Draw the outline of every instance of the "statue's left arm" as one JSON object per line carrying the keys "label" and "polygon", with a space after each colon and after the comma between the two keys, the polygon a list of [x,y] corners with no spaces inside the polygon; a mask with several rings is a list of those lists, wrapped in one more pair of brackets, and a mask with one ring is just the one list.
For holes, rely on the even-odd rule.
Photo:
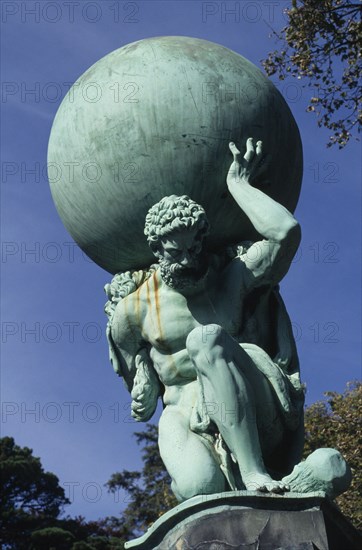
{"label": "statue's left arm", "polygon": [[123,378],[127,388],[132,397],[131,414],[137,421],[148,421],[154,414],[157,404],[158,398],[161,394],[161,386],[148,351],[149,345],[143,338],[138,317],[134,319],[134,301],[132,297],[134,292],[154,271],[152,265],[147,273],[139,271],[120,273],[113,278],[112,283],[105,286],[105,290],[109,299],[105,306],[105,310],[108,316],[107,331],[106,331],[108,342],[111,362],[116,373]]}
{"label": "statue's left arm", "polygon": [[230,149],[233,154],[234,159],[227,176],[227,184],[230,192],[237,203],[250,220],[253,226],[264,239],[253,244],[242,258],[247,268],[247,279],[245,283],[249,288],[266,284],[274,286],[285,276],[300,243],[301,235],[300,227],[297,221],[289,211],[260,190],[251,185],[252,181],[265,169],[268,164],[262,152],[262,142],[258,141],[254,148],[253,138],[248,138],[246,146],[246,152],[243,158],[234,143],[230,143]]}

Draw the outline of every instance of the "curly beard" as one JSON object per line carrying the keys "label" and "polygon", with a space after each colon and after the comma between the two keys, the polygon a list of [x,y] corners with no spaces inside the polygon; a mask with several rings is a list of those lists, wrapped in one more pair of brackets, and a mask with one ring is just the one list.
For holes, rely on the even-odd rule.
{"label": "curly beard", "polygon": [[171,288],[178,290],[195,286],[206,277],[208,270],[207,262],[202,259],[197,262],[198,265],[194,268],[186,268],[177,263],[173,263],[163,258],[159,260],[161,276],[164,282]]}

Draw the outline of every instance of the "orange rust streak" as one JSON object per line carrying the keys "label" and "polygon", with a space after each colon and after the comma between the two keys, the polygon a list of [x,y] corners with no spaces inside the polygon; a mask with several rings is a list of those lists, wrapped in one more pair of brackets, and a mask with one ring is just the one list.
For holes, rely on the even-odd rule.
{"label": "orange rust streak", "polygon": [[159,299],[158,282],[156,277],[154,273],[153,279],[154,281],[154,287],[155,301],[156,313],[161,338],[163,334],[162,335],[161,316]]}
{"label": "orange rust streak", "polygon": [[163,348],[168,352],[168,356],[169,366],[171,370],[177,372],[176,364],[174,360],[172,351],[163,338],[163,334],[161,322],[161,310],[160,303],[159,286],[156,273],[154,273],[153,277],[154,287],[155,305],[158,325],[160,333],[160,337],[163,341],[162,342]]}
{"label": "orange rust streak", "polygon": [[151,303],[150,294],[149,283],[147,279],[146,281],[146,297],[148,306],[151,310]]}

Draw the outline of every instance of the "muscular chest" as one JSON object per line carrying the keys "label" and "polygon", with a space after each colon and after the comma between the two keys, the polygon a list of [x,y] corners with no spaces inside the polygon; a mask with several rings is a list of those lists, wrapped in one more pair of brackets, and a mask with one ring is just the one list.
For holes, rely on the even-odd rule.
{"label": "muscular chest", "polygon": [[143,336],[155,348],[165,353],[174,353],[185,348],[186,339],[188,335],[195,327],[212,323],[219,324],[232,335],[236,335],[239,328],[240,317],[232,315],[232,302],[229,297],[220,295],[217,291],[212,294],[205,288],[187,295],[182,294],[174,290],[164,286],[160,289],[154,288],[151,281],[150,296],[143,324]]}
{"label": "muscular chest", "polygon": [[191,330],[200,324],[194,317],[187,306],[187,302],[183,296],[175,292],[170,292],[166,291],[160,292],[157,300],[151,300],[148,306],[143,325],[143,335],[148,342],[155,348],[165,353],[175,353],[184,348],[187,336]]}

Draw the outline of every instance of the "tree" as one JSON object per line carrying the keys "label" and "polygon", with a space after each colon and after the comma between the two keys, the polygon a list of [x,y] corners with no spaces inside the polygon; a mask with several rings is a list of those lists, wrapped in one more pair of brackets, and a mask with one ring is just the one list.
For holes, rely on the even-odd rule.
{"label": "tree", "polygon": [[326,392],[327,401],[319,401],[307,408],[305,416],[305,444],[304,453],[305,457],[318,448],[323,447],[332,447],[340,451],[351,467],[353,477],[350,489],[335,500],[341,510],[357,529],[362,527],[362,465],[361,454],[362,432],[362,382],[349,383],[344,393],[340,394],[336,392]]}
{"label": "tree", "polygon": [[114,517],[109,517],[95,521],[86,522],[81,516],[76,518],[67,518],[62,520],[61,524],[64,529],[68,529],[76,537],[76,542],[71,546],[71,550],[123,550],[126,537],[122,519]]}
{"label": "tree", "polygon": [[137,444],[144,443],[142,457],[144,465],[141,471],[124,471],[113,474],[107,485],[109,491],[115,493],[121,489],[128,493],[128,505],[123,513],[122,520],[127,538],[133,538],[141,534],[156,520],[165,512],[175,506],[177,502],[170,489],[170,478],[160,458],[157,441],[158,437],[157,425],[147,424],[145,431],[136,433]]}
{"label": "tree", "polygon": [[72,546],[75,539],[74,535],[70,532],[58,527],[49,527],[33,531],[30,537],[31,544],[31,548],[35,550],[48,550],[52,548],[59,550],[69,550]]}
{"label": "tree", "polygon": [[0,440],[0,461],[1,483],[2,487],[0,505],[2,522],[0,534],[1,548],[12,550],[119,550],[123,549],[124,533],[122,521],[116,518],[108,518],[98,521],[87,522],[81,517],[72,518],[68,517],[64,518],[59,517],[65,505],[71,502],[67,499],[56,475],[49,472],[45,472],[38,457],[34,457],[30,448],[16,445],[13,438],[5,437]]}
{"label": "tree", "polygon": [[1,542],[6,547],[28,550],[31,533],[35,530],[53,526],[64,505],[68,504],[69,500],[65,496],[63,488],[59,484],[59,480],[54,474],[44,471],[39,458],[33,456],[31,448],[17,446],[12,437],[5,437],[0,440],[0,466],[2,490],[0,503],[2,515]]}
{"label": "tree", "polygon": [[262,62],[268,75],[277,75],[283,81],[288,75],[301,79],[307,79],[307,85],[315,88],[316,92],[311,98],[307,110],[317,114],[317,123],[319,127],[324,126],[333,132],[327,145],[338,144],[339,148],[343,148],[354,134],[360,131],[360,125],[362,121],[361,98],[361,90],[359,83],[362,56],[361,49],[362,40],[361,5],[357,0],[292,0],[291,6],[284,10],[289,23],[278,33],[273,30],[273,34],[282,44],[281,49],[272,52]]}

